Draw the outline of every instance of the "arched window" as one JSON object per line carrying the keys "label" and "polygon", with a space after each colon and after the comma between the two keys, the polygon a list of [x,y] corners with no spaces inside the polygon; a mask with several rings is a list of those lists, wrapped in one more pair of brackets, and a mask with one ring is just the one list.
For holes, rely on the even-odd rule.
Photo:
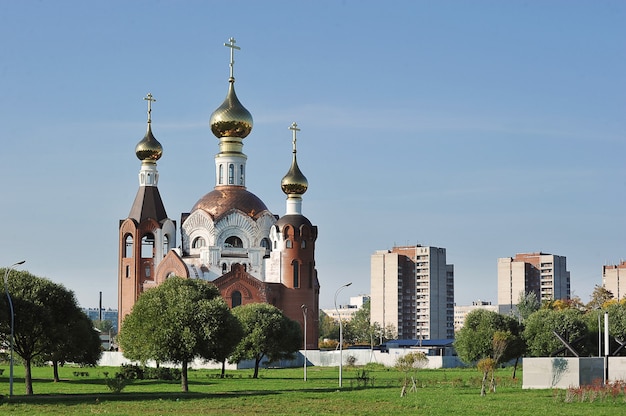
{"label": "arched window", "polygon": [[165,234],[163,238],[163,247],[162,245],[163,251],[163,256],[165,256],[169,250],[169,238],[167,234]]}
{"label": "arched window", "polygon": [[224,177],[223,179],[224,171],[223,166],[221,163],[219,166],[219,184],[223,184],[224,182]]}
{"label": "arched window", "polygon": [[241,239],[239,237],[235,236],[229,236],[225,241],[225,247],[242,248],[243,248],[243,244]]}
{"label": "arched window", "polygon": [[224,263],[222,265],[222,272],[224,275],[227,271],[227,265],[228,264]]}
{"label": "arched window", "polygon": [[234,166],[233,164],[229,164],[228,171],[228,184],[234,184]]}
{"label": "arched window", "polygon": [[155,241],[154,236],[152,233],[148,233],[143,236],[142,240],[141,253],[141,258],[153,258],[154,256],[154,245]]}
{"label": "arched window", "polygon": [[197,237],[193,242],[192,244],[192,248],[201,248],[206,246],[206,243],[203,237]]}
{"label": "arched window", "polygon": [[131,235],[127,235],[125,239],[124,256],[124,258],[132,258],[133,256],[134,241],[132,236]]}
{"label": "arched window", "polygon": [[286,240],[286,248],[292,248],[292,241],[290,240]]}
{"label": "arched window", "polygon": [[240,165],[240,185],[244,186],[243,185],[245,184],[244,179],[244,165]]}
{"label": "arched window", "polygon": [[303,240],[301,242],[301,247],[302,249],[306,248],[306,242],[307,241]]}
{"label": "arched window", "polygon": [[242,303],[242,297],[241,292],[237,291],[234,291],[231,296],[231,308],[234,308],[241,305]]}
{"label": "arched window", "polygon": [[299,267],[299,263],[295,259],[292,263],[293,273],[293,287],[295,288],[299,288],[300,286]]}

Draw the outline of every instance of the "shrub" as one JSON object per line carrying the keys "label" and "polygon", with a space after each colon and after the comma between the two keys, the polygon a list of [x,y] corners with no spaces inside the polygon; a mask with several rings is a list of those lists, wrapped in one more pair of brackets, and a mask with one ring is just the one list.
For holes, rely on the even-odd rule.
{"label": "shrub", "polygon": [[120,373],[116,373],[114,378],[105,377],[105,382],[108,388],[114,393],[120,393],[131,381],[127,379]]}

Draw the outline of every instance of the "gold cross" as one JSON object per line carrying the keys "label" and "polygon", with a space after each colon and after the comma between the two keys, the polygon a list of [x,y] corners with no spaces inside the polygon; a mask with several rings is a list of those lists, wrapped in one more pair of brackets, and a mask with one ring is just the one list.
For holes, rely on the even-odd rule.
{"label": "gold cross", "polygon": [[144,97],[144,100],[148,101],[148,110],[147,115],[148,113],[148,123],[151,123],[151,110],[152,102],[156,102],[156,99],[154,99],[151,93],[148,93],[146,97]]}
{"label": "gold cross", "polygon": [[299,129],[297,123],[295,122],[293,122],[289,129],[292,130],[293,134],[293,140],[292,138],[293,146],[293,153],[296,153],[296,143],[297,139],[296,136],[298,131],[301,131],[301,129]]}
{"label": "gold cross", "polygon": [[225,46],[230,48],[230,78],[234,78],[234,50],[240,50],[241,48],[235,45],[236,41],[232,36],[229,40],[229,43],[224,43],[224,47]]}

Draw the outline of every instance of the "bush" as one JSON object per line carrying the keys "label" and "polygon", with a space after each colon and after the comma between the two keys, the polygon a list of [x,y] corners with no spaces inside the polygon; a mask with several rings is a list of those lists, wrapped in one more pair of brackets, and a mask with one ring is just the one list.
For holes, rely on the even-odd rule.
{"label": "bush", "polygon": [[107,377],[105,378],[105,382],[108,388],[114,393],[120,393],[131,381],[127,379],[120,373],[116,373],[115,377],[111,378]]}
{"label": "bush", "polygon": [[122,365],[120,374],[124,379],[131,380],[150,380],[148,379],[157,380],[167,380],[169,381],[174,380],[179,381],[181,378],[181,369],[164,367],[148,367],[129,364],[130,365]]}

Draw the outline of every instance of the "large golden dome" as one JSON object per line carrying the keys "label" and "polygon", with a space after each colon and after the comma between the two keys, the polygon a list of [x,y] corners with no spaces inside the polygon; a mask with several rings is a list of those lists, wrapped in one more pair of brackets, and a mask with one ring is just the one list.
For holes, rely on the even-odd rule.
{"label": "large golden dome", "polygon": [[162,146],[156,139],[153,135],[151,129],[150,123],[148,123],[147,131],[143,139],[136,145],[135,152],[138,159],[142,161],[155,162],[162,156],[163,150]]}
{"label": "large golden dome", "polygon": [[210,118],[210,124],[212,132],[217,138],[230,137],[245,138],[251,132],[253,125],[253,119],[251,114],[241,103],[238,99],[234,87],[234,78],[230,78],[230,83],[228,92],[224,101],[213,113]]}

